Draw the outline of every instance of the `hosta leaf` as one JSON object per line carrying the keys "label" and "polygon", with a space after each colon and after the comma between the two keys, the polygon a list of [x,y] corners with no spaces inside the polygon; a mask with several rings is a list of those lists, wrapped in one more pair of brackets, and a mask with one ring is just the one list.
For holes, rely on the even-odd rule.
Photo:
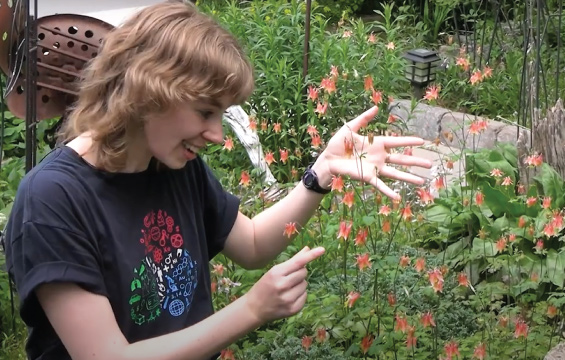
{"label": "hosta leaf", "polygon": [[552,283],[559,287],[563,287],[565,280],[565,252],[558,253],[554,250],[550,249],[545,260],[546,266],[545,268],[547,277]]}

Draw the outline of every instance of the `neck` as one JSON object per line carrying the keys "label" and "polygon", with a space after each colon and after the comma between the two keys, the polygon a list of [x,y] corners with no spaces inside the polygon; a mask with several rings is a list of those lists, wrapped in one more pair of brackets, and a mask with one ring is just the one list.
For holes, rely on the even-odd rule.
{"label": "neck", "polygon": [[[151,160],[151,155],[142,136],[136,136],[129,140],[127,149],[126,162],[123,168],[119,169],[118,172],[133,173],[143,171],[147,169]],[[96,168],[102,168],[99,158],[95,151],[94,141],[90,132],[86,132],[69,142],[67,145],[81,155],[83,159]]]}

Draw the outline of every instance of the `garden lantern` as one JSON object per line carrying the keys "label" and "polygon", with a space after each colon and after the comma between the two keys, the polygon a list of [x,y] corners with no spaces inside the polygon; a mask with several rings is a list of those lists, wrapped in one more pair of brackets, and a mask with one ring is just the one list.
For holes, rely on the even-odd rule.
{"label": "garden lantern", "polygon": [[430,83],[436,79],[436,73],[441,59],[435,51],[420,48],[418,49],[409,50],[403,57],[408,61],[405,70],[405,76],[411,83],[413,87],[415,97],[421,98],[423,94],[423,89]]}

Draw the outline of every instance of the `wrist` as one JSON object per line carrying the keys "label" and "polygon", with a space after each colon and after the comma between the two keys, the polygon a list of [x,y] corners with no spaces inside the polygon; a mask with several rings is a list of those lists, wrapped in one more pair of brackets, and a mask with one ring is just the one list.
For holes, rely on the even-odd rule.
{"label": "wrist", "polygon": [[257,328],[263,325],[269,321],[263,318],[259,313],[261,309],[261,304],[256,303],[253,299],[253,295],[251,297],[249,292],[240,297],[245,305],[248,314],[253,325]]}
{"label": "wrist", "polygon": [[324,154],[322,153],[315,162],[312,166],[312,170],[316,173],[318,180],[320,186],[325,189],[330,189],[332,182],[332,175],[327,164]]}

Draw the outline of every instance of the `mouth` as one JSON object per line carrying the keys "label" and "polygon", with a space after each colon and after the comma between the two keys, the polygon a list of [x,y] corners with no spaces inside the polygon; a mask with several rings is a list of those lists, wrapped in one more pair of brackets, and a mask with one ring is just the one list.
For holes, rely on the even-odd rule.
{"label": "mouth", "polygon": [[190,145],[187,141],[183,141],[182,144],[185,149],[189,152],[195,155],[198,153],[199,149],[200,148]]}

